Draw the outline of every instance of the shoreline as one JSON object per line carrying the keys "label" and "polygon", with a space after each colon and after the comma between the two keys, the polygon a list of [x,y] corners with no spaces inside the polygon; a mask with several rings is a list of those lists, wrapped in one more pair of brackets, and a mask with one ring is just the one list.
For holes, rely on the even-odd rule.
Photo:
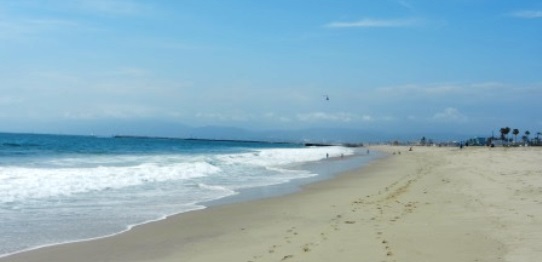
{"label": "shoreline", "polygon": [[[197,208],[163,216],[158,218],[134,224],[128,225],[123,230],[100,236],[41,245],[17,251],[12,253],[0,254],[0,261],[5,258],[15,256],[29,252],[33,252],[37,250],[51,248],[58,246],[90,242],[113,237],[127,233],[135,228],[154,223],[159,223],[164,220],[217,206],[227,205],[293,194],[300,191],[305,185],[333,178],[346,170],[351,170],[359,168],[366,165],[370,162],[383,156],[378,154],[366,155],[359,152],[355,154],[343,157],[335,156],[323,160],[310,162],[304,164],[293,166],[292,170],[306,170],[310,172],[318,171],[318,174],[314,176],[294,179],[288,182],[265,186],[239,189],[236,194],[212,200],[197,203]],[[346,167],[342,167],[326,168],[330,166],[336,166],[339,164]],[[321,172],[323,167],[325,171]]]}
{"label": "shoreline", "polygon": [[242,202],[246,202],[295,194],[303,190],[305,186],[315,183],[317,183],[336,178],[344,173],[360,169],[381,158],[385,158],[387,154],[383,152],[375,152],[369,155],[361,152],[365,150],[361,150],[353,155],[341,157],[339,156],[331,156],[327,159],[308,162],[300,165],[296,165],[292,170],[305,170],[318,175],[294,179],[287,182],[273,185],[249,188],[240,189],[237,194],[217,199],[199,203],[207,208],[214,206],[234,204]]}
{"label": "shoreline", "polygon": [[111,237],[38,249],[1,258],[0,261],[122,261],[342,261],[464,261],[537,261],[542,252],[536,245],[542,241],[542,174],[538,165],[542,159],[542,148],[468,148],[461,150],[454,148],[427,148],[415,147],[413,153],[404,147],[377,146],[370,149],[392,153],[399,150],[403,153],[373,161],[360,169],[346,172],[331,179],[304,185],[300,191],[287,195],[217,206],[173,216],[157,222],[136,227],[127,232]]}

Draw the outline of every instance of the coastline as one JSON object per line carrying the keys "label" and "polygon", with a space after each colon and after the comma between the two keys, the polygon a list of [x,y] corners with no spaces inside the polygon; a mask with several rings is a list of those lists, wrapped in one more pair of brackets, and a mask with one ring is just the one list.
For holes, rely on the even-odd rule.
{"label": "coastline", "polygon": [[[30,248],[20,250],[10,253],[0,254],[0,262],[3,258],[47,248],[78,243],[84,243],[112,237],[123,234],[141,226],[162,221],[169,218],[204,209],[215,206],[225,205],[274,197],[290,194],[300,191],[304,185],[330,179],[347,170],[353,170],[365,165],[375,159],[382,157],[379,153],[366,154],[364,150],[359,150],[353,155],[342,156],[337,154],[328,156],[329,158],[317,161],[312,161],[301,164],[293,164],[287,169],[298,170],[312,173],[315,175],[306,177],[296,178],[286,182],[264,186],[244,188],[236,189],[237,193],[233,195],[197,203],[196,207],[193,209],[161,216],[153,219],[133,224],[127,225],[125,229],[93,237],[77,239],[35,246]],[[252,141],[241,141],[244,143],[249,143]]]}
{"label": "coastline", "polygon": [[164,220],[136,227],[127,232],[107,238],[48,247],[0,258],[0,261],[219,261],[357,261],[361,259],[369,261],[537,261],[542,252],[536,245],[542,241],[542,174],[538,165],[542,159],[542,150],[538,148],[468,148],[461,150],[454,148],[427,148],[415,147],[411,153],[404,147],[379,146],[370,149],[391,153],[402,151],[398,154],[376,160],[358,170],[349,171],[330,179],[302,186],[302,190],[291,194],[258,200],[215,206],[170,217]]}

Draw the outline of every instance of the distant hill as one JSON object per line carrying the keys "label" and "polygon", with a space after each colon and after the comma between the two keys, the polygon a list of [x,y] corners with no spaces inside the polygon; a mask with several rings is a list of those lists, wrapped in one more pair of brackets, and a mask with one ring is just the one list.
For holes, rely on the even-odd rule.
{"label": "distant hill", "polygon": [[447,133],[414,133],[396,134],[388,132],[381,132],[357,129],[331,128],[320,128],[289,130],[264,130],[256,131],[232,127],[206,126],[208,127],[189,128],[180,133],[179,136],[187,138],[222,139],[245,140],[250,140],[280,142],[286,141],[289,142],[330,143],[340,143],[381,142],[398,140],[403,141],[418,141],[423,137],[437,141],[465,140],[473,136],[470,135]]}
{"label": "distant hill", "polygon": [[251,130],[242,128],[226,126],[215,126],[193,127],[179,123],[152,121],[140,121],[119,120],[96,123],[90,123],[73,121],[68,128],[48,122],[47,127],[42,129],[39,133],[112,136],[116,135],[161,137],[207,139],[244,140],[279,142],[328,143],[362,143],[396,141],[419,141],[423,136],[436,142],[441,141],[465,140],[480,135],[474,134],[440,133],[389,131],[383,131],[348,128],[311,128],[288,130],[281,129],[271,130]]}

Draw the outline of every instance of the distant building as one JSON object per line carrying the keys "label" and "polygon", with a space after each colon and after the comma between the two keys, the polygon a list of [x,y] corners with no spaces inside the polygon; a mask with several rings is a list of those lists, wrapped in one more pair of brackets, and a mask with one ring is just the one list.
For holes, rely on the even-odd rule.
{"label": "distant building", "polygon": [[472,138],[467,140],[466,143],[467,144],[470,146],[486,146],[488,144],[488,140],[485,138],[479,137],[475,137],[477,138]]}

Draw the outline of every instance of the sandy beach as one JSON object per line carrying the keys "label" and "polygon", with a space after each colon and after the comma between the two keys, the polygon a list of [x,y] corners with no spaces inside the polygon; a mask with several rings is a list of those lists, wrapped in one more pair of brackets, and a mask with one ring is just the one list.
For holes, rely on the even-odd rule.
{"label": "sandy beach", "polygon": [[410,152],[407,147],[378,146],[370,149],[388,152],[389,156],[358,170],[343,174],[333,179],[305,186],[301,192],[273,198],[213,207],[172,217],[165,220],[138,227],[126,233],[103,239],[49,247],[2,258],[2,262],[29,261],[93,261],[160,261],[241,261],[245,262],[276,261],[390,261],[412,262],[431,261],[534,261],[539,261],[542,254],[542,148],[458,148],[416,147]]}

